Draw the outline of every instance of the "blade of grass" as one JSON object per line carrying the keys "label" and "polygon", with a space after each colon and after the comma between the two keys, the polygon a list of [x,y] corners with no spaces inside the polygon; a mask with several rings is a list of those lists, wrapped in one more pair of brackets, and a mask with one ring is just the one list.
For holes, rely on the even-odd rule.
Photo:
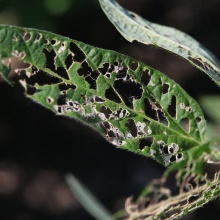
{"label": "blade of grass", "polygon": [[75,176],[71,174],[67,174],[65,177],[67,183],[72,192],[81,205],[86,209],[88,213],[98,220],[112,220],[114,219],[112,216],[100,202],[89,192]]}

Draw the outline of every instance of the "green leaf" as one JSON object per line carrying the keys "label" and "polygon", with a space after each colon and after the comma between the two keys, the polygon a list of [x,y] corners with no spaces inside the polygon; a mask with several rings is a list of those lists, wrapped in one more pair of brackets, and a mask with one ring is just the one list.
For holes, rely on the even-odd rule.
{"label": "green leaf", "polygon": [[130,220],[144,219],[145,220],[153,220],[168,219],[170,220],[179,218],[187,214],[204,205],[214,199],[220,196],[220,157],[218,162],[213,161],[211,155],[204,152],[208,145],[202,145],[188,151],[189,155],[187,162],[184,166],[181,167],[176,164],[172,164],[166,171],[162,178],[157,180],[153,180],[143,191],[135,203],[131,197],[127,199],[125,207],[127,213],[120,217],[125,217]]}
{"label": "green leaf", "polygon": [[[2,65],[5,59],[15,57],[24,62],[25,68],[14,68],[19,80],[25,89],[27,96],[57,114],[67,116],[78,120],[96,130],[115,146],[149,157],[166,166],[173,162],[187,161],[188,150],[202,144],[206,133],[206,126],[203,114],[197,103],[176,83],[160,72],[127,56],[114,52],[93,47],[77,41],[48,32],[11,26],[0,26],[0,54]],[[10,75],[6,67],[1,69],[1,74],[10,82]]]}
{"label": "green leaf", "polygon": [[109,19],[114,25],[124,38],[131,42],[135,40],[142,43],[149,45],[150,44],[165,49],[182,57],[186,59],[193,65],[204,72],[213,80],[220,86],[220,63],[214,56],[214,55],[205,48],[199,43],[191,37],[185,33],[173,28],[164,26],[150,22],[141,17],[133,12],[127,10],[120,6],[116,1],[112,0],[99,0],[100,3],[103,10]]}
{"label": "green leaf", "polygon": [[113,220],[114,218],[112,216],[92,194],[82,184],[83,183],[80,183],[78,179],[71,174],[67,174],[65,177],[67,183],[74,195],[80,203],[95,219],[100,220]]}
{"label": "green leaf", "polygon": [[1,61],[0,64],[0,71],[1,75],[5,81],[11,85],[12,85],[12,83],[8,78],[7,76],[10,74],[11,68],[12,67],[4,65]]}

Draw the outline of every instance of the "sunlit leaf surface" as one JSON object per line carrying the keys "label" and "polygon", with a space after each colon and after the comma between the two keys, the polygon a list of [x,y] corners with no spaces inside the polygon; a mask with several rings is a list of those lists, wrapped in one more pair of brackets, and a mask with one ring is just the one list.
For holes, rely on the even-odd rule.
{"label": "sunlit leaf surface", "polygon": [[[1,61],[15,56],[24,62],[25,68],[18,68],[14,70],[19,76],[20,82],[26,90],[27,96],[59,115],[65,115],[79,120],[100,132],[109,142],[118,147],[125,149],[153,158],[166,166],[171,162],[184,160],[187,150],[198,145],[203,141],[206,127],[204,117],[197,103],[177,84],[161,73],[140,62],[115,52],[100,49],[50,33],[29,29],[24,29],[16,27],[2,27],[0,29],[0,49]],[[10,62],[7,66],[2,63],[1,73],[8,82],[8,74],[11,67]]]}

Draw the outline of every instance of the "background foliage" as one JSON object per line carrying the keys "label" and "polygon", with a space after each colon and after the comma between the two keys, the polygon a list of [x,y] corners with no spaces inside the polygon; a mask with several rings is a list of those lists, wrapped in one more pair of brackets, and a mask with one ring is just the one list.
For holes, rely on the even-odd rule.
{"label": "background foliage", "polygon": [[[72,172],[96,195],[110,211],[114,212],[122,207],[126,197],[132,195],[137,196],[143,188],[151,179],[160,177],[163,170],[161,166],[150,160],[125,151],[117,150],[100,137],[97,133],[72,120],[57,116],[32,102],[24,98],[22,88],[16,88],[12,89],[7,85],[1,82],[0,93],[1,106],[0,111],[0,145],[1,149],[0,166],[0,199],[1,215],[3,219],[92,219],[78,204],[70,194],[63,180],[63,173]],[[53,7],[50,0],[40,1],[7,1],[1,0],[0,23],[8,23],[23,26],[44,29],[100,47],[107,49],[112,49],[131,56],[152,66],[167,74],[181,85],[191,95],[197,99],[203,94],[218,94],[218,88],[202,74],[185,61],[163,51],[136,43],[131,44],[124,40],[117,32],[104,15],[97,1],[93,0],[71,1],[56,0],[57,7]],[[219,28],[215,25],[215,21],[220,19],[219,10],[220,3],[216,1],[174,1],[167,3],[163,1],[123,0],[118,3],[152,21],[175,27],[190,34],[212,51],[219,59],[220,55]],[[216,200],[186,218],[189,219],[207,219],[210,213],[217,214],[219,200]],[[212,120],[207,114],[208,122]]]}

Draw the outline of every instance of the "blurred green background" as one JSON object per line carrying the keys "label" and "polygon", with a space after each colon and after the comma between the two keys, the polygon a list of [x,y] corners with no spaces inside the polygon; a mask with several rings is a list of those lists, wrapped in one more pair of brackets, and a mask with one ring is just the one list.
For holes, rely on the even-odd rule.
{"label": "blurred green background", "polygon": [[[112,213],[122,208],[126,197],[139,194],[146,184],[162,175],[164,168],[153,161],[128,152],[117,149],[106,141],[91,129],[70,119],[55,115],[42,107],[25,98],[20,86],[16,85],[12,88],[0,80],[0,220],[92,220],[93,218],[81,207],[68,188],[64,180],[64,174],[72,172]],[[10,24],[32,28],[42,29],[72,38],[94,46],[117,51],[137,59],[163,72],[180,84],[190,95],[197,99],[204,94],[219,94],[219,90],[209,78],[186,62],[178,57],[159,49],[137,43],[129,43],[119,34],[103,13],[97,0],[0,0],[0,24]],[[130,10],[134,11],[150,21],[177,28],[189,34],[195,38],[210,50],[220,59],[220,29],[218,24],[220,20],[220,0],[172,0],[168,1],[158,0],[119,0],[120,4]],[[219,216],[220,201],[219,199],[181,219],[194,220],[206,220],[212,216]],[[206,115],[208,123],[214,121]]]}

